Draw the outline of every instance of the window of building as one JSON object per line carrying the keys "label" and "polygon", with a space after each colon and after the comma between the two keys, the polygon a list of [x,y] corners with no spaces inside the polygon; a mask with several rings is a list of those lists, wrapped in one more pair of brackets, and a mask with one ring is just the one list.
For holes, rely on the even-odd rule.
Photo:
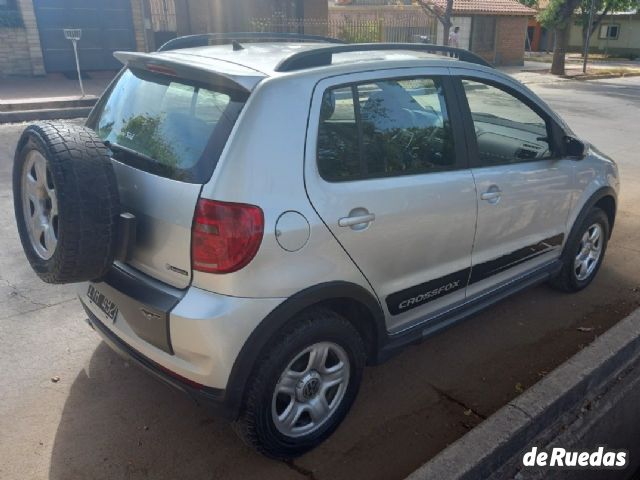
{"label": "window of building", "polygon": [[551,157],[546,120],[520,99],[506,91],[486,83],[478,81],[464,80],[463,82],[474,125],[478,145],[479,161],[482,166],[500,165],[545,159]]}
{"label": "window of building", "polygon": [[329,181],[343,181],[370,178],[429,173],[453,169],[455,165],[452,136],[442,85],[439,80],[427,78],[384,80],[327,90],[323,96],[318,137],[318,166],[322,177]]}
{"label": "window of building", "polygon": [[599,39],[610,39],[614,40],[619,38],[620,29],[620,25],[601,25],[599,35]]}

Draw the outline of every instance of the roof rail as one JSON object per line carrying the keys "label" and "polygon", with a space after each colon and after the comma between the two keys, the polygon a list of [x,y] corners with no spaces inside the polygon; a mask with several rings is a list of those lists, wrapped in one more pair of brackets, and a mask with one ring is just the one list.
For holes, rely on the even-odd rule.
{"label": "roof rail", "polygon": [[245,41],[254,42],[318,42],[343,44],[343,41],[334,38],[316,35],[309,35],[293,33],[252,32],[241,32],[239,33],[212,33],[183,36],[170,40],[161,46],[157,51],[163,51],[204,46],[228,44]]}
{"label": "roof rail", "polygon": [[332,55],[338,53],[370,51],[406,50],[433,53],[442,53],[449,54],[453,57],[466,62],[492,67],[488,62],[476,54],[467,50],[459,48],[431,44],[411,43],[362,43],[358,44],[346,44],[316,48],[302,51],[293,54],[284,59],[276,66],[275,71],[280,72],[285,72],[299,70],[313,67],[329,65],[332,63]]}

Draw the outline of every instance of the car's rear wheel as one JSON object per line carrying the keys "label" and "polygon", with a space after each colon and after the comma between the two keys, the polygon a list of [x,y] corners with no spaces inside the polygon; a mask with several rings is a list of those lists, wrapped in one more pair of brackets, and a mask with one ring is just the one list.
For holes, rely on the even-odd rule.
{"label": "car's rear wheel", "polygon": [[299,315],[292,327],[282,333],[268,349],[268,353],[258,362],[258,367],[250,380],[242,414],[236,423],[236,430],[244,441],[269,457],[284,459],[296,457],[313,448],[330,436],[346,415],[358,391],[365,362],[365,352],[363,343],[356,329],[347,321],[335,312],[324,309],[311,309]]}
{"label": "car's rear wheel", "polygon": [[574,292],[581,290],[591,283],[595,277],[603,261],[608,241],[610,229],[608,218],[605,212],[598,208],[593,208],[573,230],[567,242],[563,255],[563,266],[558,276],[551,281],[551,285],[563,291]]}

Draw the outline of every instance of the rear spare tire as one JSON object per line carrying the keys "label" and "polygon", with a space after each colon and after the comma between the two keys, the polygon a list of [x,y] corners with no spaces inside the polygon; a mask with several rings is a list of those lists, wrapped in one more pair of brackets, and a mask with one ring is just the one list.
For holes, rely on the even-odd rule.
{"label": "rear spare tire", "polygon": [[41,279],[49,283],[70,283],[98,279],[106,273],[114,259],[117,242],[117,229],[120,209],[117,185],[108,150],[100,138],[89,128],[58,122],[38,122],[27,127],[20,138],[15,152],[13,175],[13,195],[16,222],[23,249],[32,267]]}

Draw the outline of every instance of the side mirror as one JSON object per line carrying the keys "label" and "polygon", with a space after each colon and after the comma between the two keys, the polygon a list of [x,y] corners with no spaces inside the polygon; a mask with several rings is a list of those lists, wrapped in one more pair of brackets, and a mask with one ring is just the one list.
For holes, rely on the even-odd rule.
{"label": "side mirror", "polygon": [[573,137],[569,136],[565,136],[564,141],[564,146],[565,156],[576,159],[582,159],[586,157],[589,149],[589,145]]}

